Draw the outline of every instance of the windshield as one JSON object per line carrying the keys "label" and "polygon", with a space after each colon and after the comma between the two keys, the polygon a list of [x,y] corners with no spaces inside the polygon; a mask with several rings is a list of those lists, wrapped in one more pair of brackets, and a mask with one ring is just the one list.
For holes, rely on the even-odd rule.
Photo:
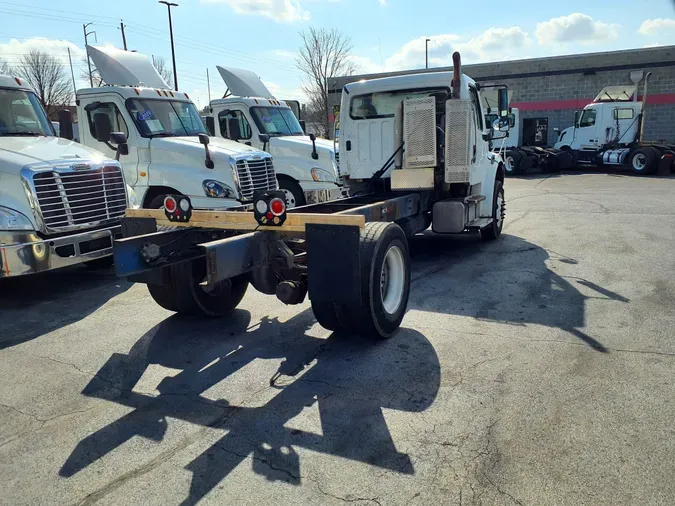
{"label": "windshield", "polygon": [[193,103],[184,101],[145,99],[128,99],[127,107],[142,136],[147,137],[172,136],[193,136],[203,133],[208,134],[203,122]]}
{"label": "windshield", "polygon": [[305,135],[296,117],[293,113],[291,109],[279,107],[251,107],[251,113],[260,131],[269,135]]}
{"label": "windshield", "polygon": [[0,89],[0,136],[53,136],[54,134],[52,127],[39,101],[34,93],[15,89]]}

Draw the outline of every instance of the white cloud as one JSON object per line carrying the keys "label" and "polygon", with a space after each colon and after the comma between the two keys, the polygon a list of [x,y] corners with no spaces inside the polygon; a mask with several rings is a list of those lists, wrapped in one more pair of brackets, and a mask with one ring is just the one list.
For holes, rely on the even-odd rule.
{"label": "white cloud", "polygon": [[36,37],[20,41],[12,38],[9,42],[0,44],[0,60],[8,61],[11,65],[19,63],[22,57],[34,49],[51,55],[55,57],[64,64],[68,64],[68,48],[70,48],[72,60],[74,65],[80,61],[85,55],[84,49],[71,42],[64,40],[51,39],[40,37]]}
{"label": "white cloud", "polygon": [[586,43],[594,43],[616,39],[618,36],[620,25],[614,24],[608,24],[601,21],[596,21],[588,15],[578,13],[574,13],[567,16],[557,17],[544,22],[537,23],[536,30],[536,37],[540,45],[553,45],[561,43],[569,43],[573,42]]}
{"label": "white cloud", "polygon": [[531,41],[527,33],[517,26],[505,28],[490,28],[477,37],[475,37],[466,42],[456,44],[454,47],[462,53],[464,61],[471,62],[502,60],[514,56],[520,56],[519,51],[530,44]]}
{"label": "white cloud", "polygon": [[668,32],[672,33],[675,29],[675,19],[670,19],[659,18],[655,19],[649,19],[644,21],[638,29],[638,33],[647,36],[652,36],[660,34],[664,34]]}
{"label": "white cloud", "polygon": [[263,80],[263,84],[266,86],[273,96],[280,100],[297,100],[302,103],[306,101],[306,95],[302,88],[298,87],[291,88],[283,87],[278,84],[274,82]]}
{"label": "white cloud", "polygon": [[296,52],[281,49],[277,49],[272,51],[273,54],[278,57],[286,59],[294,60],[297,56],[298,53]]}
{"label": "white cloud", "polygon": [[279,22],[291,23],[301,21],[306,21],[310,19],[310,13],[303,8],[299,0],[200,0],[205,4],[227,4],[236,14],[253,15],[257,15],[269,18]]}
{"label": "white cloud", "polygon": [[388,5],[387,0],[378,0],[378,4],[381,6],[386,6]]}
{"label": "white cloud", "polygon": [[451,62],[451,57],[453,50],[453,44],[461,39],[460,35],[452,34],[442,34],[433,36],[422,36],[406,43],[400,50],[386,60],[385,65],[385,71],[401,70],[415,68],[423,68],[425,64],[426,39],[430,39],[428,43],[429,57],[429,66],[432,67],[447,65]]}
{"label": "white cloud", "polygon": [[355,69],[355,74],[365,74],[383,72],[382,65],[377,63],[368,57],[358,56],[350,56],[350,60]]}

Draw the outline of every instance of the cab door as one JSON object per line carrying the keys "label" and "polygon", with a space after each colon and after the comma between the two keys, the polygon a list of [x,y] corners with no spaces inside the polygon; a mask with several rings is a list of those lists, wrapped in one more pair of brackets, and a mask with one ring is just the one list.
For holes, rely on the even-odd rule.
{"label": "cab door", "polygon": [[602,146],[604,135],[599,134],[598,130],[601,123],[598,110],[594,108],[588,108],[583,110],[575,134],[575,140],[582,150],[594,150]]}
{"label": "cab door", "polygon": [[243,143],[257,148],[261,148],[257,130],[254,125],[252,125],[244,111],[236,107],[229,107],[218,112],[216,119],[217,129],[220,137]]}
{"label": "cab door", "polygon": [[106,158],[115,159],[116,153],[116,146],[112,145],[102,132],[97,131],[106,123],[112,132],[122,132],[127,135],[129,150],[129,154],[120,156],[120,162],[123,168],[127,184],[135,186],[139,179],[139,171],[147,171],[149,160],[149,155],[144,167],[139,167],[139,150],[141,141],[136,132],[135,128],[121,102],[110,97],[90,97],[80,100],[80,134],[81,142],[87,146],[98,150],[105,154]]}
{"label": "cab door", "polygon": [[475,184],[484,180],[486,175],[487,167],[491,163],[487,157],[489,150],[489,146],[488,142],[484,141],[482,136],[485,131],[484,118],[481,109],[480,101],[476,87],[469,84],[469,95],[472,106],[473,115],[470,143],[470,160],[471,164],[470,175],[470,184]]}

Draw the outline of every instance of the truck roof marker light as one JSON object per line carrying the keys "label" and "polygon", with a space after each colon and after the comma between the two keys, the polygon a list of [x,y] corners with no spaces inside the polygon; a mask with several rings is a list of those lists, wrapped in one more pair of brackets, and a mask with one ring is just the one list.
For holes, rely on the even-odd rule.
{"label": "truck roof marker light", "polygon": [[185,97],[189,100],[189,97],[187,93],[184,93]]}
{"label": "truck roof marker light", "polygon": [[161,91],[160,90],[156,90],[158,95],[161,96]]}
{"label": "truck roof marker light", "polygon": [[134,88],[134,90],[136,94],[136,95],[140,95],[140,90],[139,92],[138,88]]}
{"label": "truck roof marker light", "polygon": [[258,100],[254,98],[255,103],[258,104]]}
{"label": "truck roof marker light", "polygon": [[15,81],[16,81],[18,85],[22,85],[22,84],[21,80],[17,77],[15,77]]}
{"label": "truck roof marker light", "polygon": [[166,91],[167,90],[163,90],[164,96],[167,96],[168,98],[168,95]]}
{"label": "truck roof marker light", "polygon": [[171,97],[174,97],[174,93],[170,91],[169,94],[170,92]]}

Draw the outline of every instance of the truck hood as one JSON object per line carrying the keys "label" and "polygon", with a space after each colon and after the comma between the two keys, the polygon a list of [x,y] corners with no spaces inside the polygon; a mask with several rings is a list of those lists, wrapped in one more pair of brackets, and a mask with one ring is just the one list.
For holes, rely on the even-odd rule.
{"label": "truck hood", "polygon": [[[270,137],[270,146],[273,148],[278,148],[286,150],[293,150],[299,155],[311,157],[312,149],[312,142],[308,136],[283,136],[279,137]],[[333,141],[330,140],[317,138],[315,142],[317,151],[318,153],[325,152],[334,152],[334,146]]]}
{"label": "truck hood", "polygon": [[[204,156],[204,147],[200,144],[198,136],[182,136],[180,137],[161,137],[153,138],[151,142],[151,148],[156,149],[180,152],[184,151],[193,152],[200,151],[202,159]],[[226,155],[235,157],[244,154],[263,154],[260,150],[244,144],[225,139],[210,137],[209,147],[210,153],[222,153]]]}
{"label": "truck hood", "polygon": [[40,162],[79,159],[97,161],[103,161],[104,156],[101,152],[78,143],[57,137],[24,137],[0,136],[0,171],[7,173],[18,174],[25,165]]}

